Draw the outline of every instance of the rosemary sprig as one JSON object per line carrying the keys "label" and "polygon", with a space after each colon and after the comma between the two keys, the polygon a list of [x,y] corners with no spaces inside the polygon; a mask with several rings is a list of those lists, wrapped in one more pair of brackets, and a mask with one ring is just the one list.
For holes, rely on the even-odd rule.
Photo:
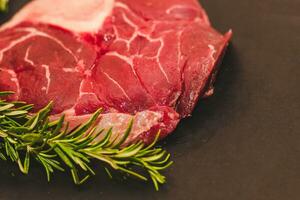
{"label": "rosemary sprig", "polygon": [[10,0],[0,0],[0,12],[5,11],[7,10],[8,2]]}
{"label": "rosemary sprig", "polygon": [[[42,165],[46,173],[48,181],[50,181],[51,176],[56,170],[61,171],[70,171],[75,184],[81,184],[86,181],[89,177],[96,174],[90,161],[99,161],[109,175],[111,169],[123,172],[127,174],[138,178],[144,181],[152,180],[156,190],[159,190],[159,184],[164,184],[167,179],[160,173],[173,163],[169,160],[171,155],[161,148],[154,147],[159,135],[158,133],[154,142],[150,145],[146,146],[141,142],[122,148],[121,147],[130,133],[132,128],[133,122],[130,123],[120,142],[116,143],[111,141],[112,129],[106,130],[99,130],[95,125],[96,119],[100,116],[101,110],[97,111],[88,121],[72,130],[68,130],[64,116],[55,121],[50,121],[51,103],[33,115],[28,114],[33,106],[22,102],[8,102],[3,99],[12,92],[0,92],[0,160],[10,160],[17,163],[22,173],[28,174],[32,160],[35,160]],[[105,136],[99,141],[95,140],[102,134]]]}

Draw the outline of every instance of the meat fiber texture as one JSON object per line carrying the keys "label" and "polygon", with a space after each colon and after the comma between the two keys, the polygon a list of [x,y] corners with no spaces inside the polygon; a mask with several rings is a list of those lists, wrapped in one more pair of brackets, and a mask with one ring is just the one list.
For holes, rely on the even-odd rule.
{"label": "meat fiber texture", "polygon": [[113,127],[113,140],[120,138],[133,118],[133,128],[126,142],[127,144],[141,140],[147,143],[151,142],[160,129],[162,138],[174,130],[181,119],[190,115],[199,98],[211,95],[213,91],[212,84],[215,78],[216,69],[231,36],[231,30],[226,35],[222,35],[212,28],[205,12],[196,0],[86,0],[82,1],[72,0],[65,1],[57,0],[35,0],[28,4],[9,21],[0,28],[0,91],[15,91],[9,100],[20,100],[34,104],[37,111],[52,101],[54,102],[52,114],[53,119],[64,114],[72,128],[86,121],[97,109],[102,108],[103,112],[96,123],[99,128],[107,129]]}

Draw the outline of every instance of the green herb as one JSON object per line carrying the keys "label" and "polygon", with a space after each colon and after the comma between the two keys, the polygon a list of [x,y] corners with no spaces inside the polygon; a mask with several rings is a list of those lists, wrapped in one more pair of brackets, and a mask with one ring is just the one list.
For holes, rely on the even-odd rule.
{"label": "green herb", "polygon": [[[92,161],[100,162],[110,177],[111,175],[110,170],[116,170],[138,178],[144,181],[152,180],[157,191],[160,185],[166,182],[166,178],[160,173],[173,163],[169,159],[171,155],[161,148],[154,147],[159,135],[158,133],[155,140],[151,145],[147,146],[140,142],[121,148],[132,129],[133,122],[130,123],[120,142],[116,143],[111,141],[112,129],[106,130],[97,130],[95,123],[102,110],[97,111],[87,122],[77,127],[72,130],[68,130],[68,125],[63,116],[59,119],[55,121],[50,121],[51,103],[33,115],[28,114],[33,106],[22,102],[10,102],[3,100],[12,92],[0,92],[0,160],[10,160],[16,163],[24,174],[28,174],[30,167],[30,163],[34,160],[41,164],[45,170],[49,182],[51,177],[56,170],[61,171],[69,171],[73,178],[74,184],[81,184],[96,173],[93,168]],[[100,141],[95,140],[102,134],[104,135]]]}
{"label": "green herb", "polygon": [[8,0],[0,0],[0,12],[5,11],[7,10],[8,2]]}

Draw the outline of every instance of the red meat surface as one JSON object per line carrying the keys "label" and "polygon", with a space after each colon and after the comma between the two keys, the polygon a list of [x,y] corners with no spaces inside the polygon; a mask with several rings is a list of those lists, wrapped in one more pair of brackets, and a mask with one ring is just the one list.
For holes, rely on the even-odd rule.
{"label": "red meat surface", "polygon": [[126,143],[142,140],[147,143],[152,141],[156,133],[160,130],[162,138],[173,131],[181,119],[190,115],[199,98],[211,95],[213,91],[212,84],[215,77],[216,68],[231,36],[231,31],[223,35],[212,28],[205,12],[196,0],[87,0],[83,1],[35,0],[28,4],[8,22],[0,28],[0,91],[16,91],[10,100],[20,100],[34,104],[37,110],[47,105],[50,100],[54,102],[52,114],[54,119],[64,113],[71,126],[75,126],[87,120],[93,112],[102,107],[103,111],[96,125],[106,129],[113,127],[114,137],[121,137],[131,120],[134,120],[133,129]]}

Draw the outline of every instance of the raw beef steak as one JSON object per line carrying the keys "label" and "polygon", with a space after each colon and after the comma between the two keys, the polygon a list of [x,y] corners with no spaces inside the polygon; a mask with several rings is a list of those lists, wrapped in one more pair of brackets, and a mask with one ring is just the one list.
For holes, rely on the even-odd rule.
{"label": "raw beef steak", "polygon": [[213,94],[212,84],[214,80],[217,66],[231,36],[229,31],[224,37],[212,28],[205,12],[196,0],[91,0],[79,1],[71,0],[67,1],[55,0],[34,0],[23,8],[14,18],[0,28],[0,91],[16,91],[11,100],[20,100],[34,104],[36,110],[42,108],[50,101],[54,101],[53,112],[53,119],[64,114],[71,125],[75,126],[85,121],[99,108],[103,108],[104,112],[98,120],[98,126],[102,128],[114,127],[114,137],[120,137],[133,117],[134,121],[133,129],[128,139],[128,143],[141,140],[147,143],[151,142],[157,131],[161,130],[161,137],[164,137],[175,129],[180,119],[190,115],[198,99]]}

